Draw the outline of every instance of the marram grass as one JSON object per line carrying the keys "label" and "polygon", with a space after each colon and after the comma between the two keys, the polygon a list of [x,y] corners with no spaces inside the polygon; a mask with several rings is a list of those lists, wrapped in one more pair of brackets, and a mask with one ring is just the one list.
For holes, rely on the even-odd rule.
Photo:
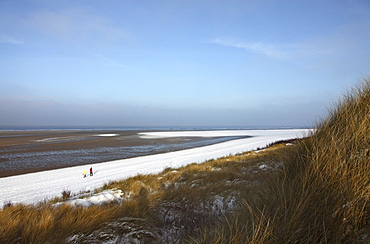
{"label": "marram grass", "polygon": [[214,231],[205,232],[202,239],[195,241],[199,243],[370,243],[370,98],[370,80],[367,79],[340,100],[330,112],[328,117],[317,125],[317,130],[310,137],[300,141],[297,146],[284,160],[283,170],[269,179],[255,191],[253,196],[245,198],[245,209],[239,211],[237,216],[228,221],[226,225],[222,225]]}

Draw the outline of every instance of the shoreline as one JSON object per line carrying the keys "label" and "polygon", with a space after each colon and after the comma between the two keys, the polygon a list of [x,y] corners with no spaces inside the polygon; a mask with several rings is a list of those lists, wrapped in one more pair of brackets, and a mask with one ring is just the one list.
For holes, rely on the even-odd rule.
{"label": "shoreline", "polygon": [[[0,131],[0,178],[71,167],[106,162],[116,160],[134,158],[149,155],[153,155],[215,144],[223,142],[248,137],[246,136],[225,136],[221,134],[217,137],[213,136],[198,136],[152,137],[146,138],[145,135],[149,133],[162,133],[157,131],[129,130],[131,131],[111,130],[36,130],[34,131]],[[164,133],[177,133],[180,131],[166,131]],[[188,131],[194,133],[205,131]],[[216,132],[211,130],[211,134]]]}
{"label": "shoreline", "polygon": [[[193,163],[203,163],[205,161],[261,148],[272,142],[289,139],[306,137],[311,130],[251,130],[249,131],[239,131],[240,136],[250,135],[252,137],[228,141],[211,145],[153,155],[150,155],[127,159],[123,159],[100,163],[62,168],[53,170],[0,178],[0,184],[3,188],[0,192],[0,202],[6,202],[31,204],[58,196],[65,190],[75,193],[80,192],[91,191],[102,186],[106,183],[134,176],[140,174],[153,174],[158,173],[167,168],[178,168]],[[94,176],[85,178],[82,177],[82,172],[88,169],[93,166]]]}

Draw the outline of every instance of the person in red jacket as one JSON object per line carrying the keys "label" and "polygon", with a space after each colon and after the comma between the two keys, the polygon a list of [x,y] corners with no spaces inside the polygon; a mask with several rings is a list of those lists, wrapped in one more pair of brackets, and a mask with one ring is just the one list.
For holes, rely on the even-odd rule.
{"label": "person in red jacket", "polygon": [[90,176],[93,176],[93,171],[91,166],[90,171]]}

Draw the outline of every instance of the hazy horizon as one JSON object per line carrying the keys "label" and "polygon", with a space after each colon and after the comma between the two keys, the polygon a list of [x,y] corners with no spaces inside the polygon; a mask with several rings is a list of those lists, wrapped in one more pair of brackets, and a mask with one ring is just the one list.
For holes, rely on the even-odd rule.
{"label": "hazy horizon", "polygon": [[47,130],[53,131],[64,130],[66,131],[71,130],[94,131],[182,131],[180,130],[188,131],[217,130],[273,130],[296,129],[313,129],[313,126],[108,126],[100,125],[96,126],[70,125],[48,125],[44,126],[36,125],[0,125],[0,131],[49,131]]}

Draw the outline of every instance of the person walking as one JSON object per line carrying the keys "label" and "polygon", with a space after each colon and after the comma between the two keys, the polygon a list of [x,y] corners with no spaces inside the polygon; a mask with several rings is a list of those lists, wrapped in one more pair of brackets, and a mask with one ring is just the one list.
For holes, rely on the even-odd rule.
{"label": "person walking", "polygon": [[90,176],[93,176],[93,171],[91,166],[90,171]]}
{"label": "person walking", "polygon": [[87,173],[85,169],[83,172],[83,178],[86,178]]}

